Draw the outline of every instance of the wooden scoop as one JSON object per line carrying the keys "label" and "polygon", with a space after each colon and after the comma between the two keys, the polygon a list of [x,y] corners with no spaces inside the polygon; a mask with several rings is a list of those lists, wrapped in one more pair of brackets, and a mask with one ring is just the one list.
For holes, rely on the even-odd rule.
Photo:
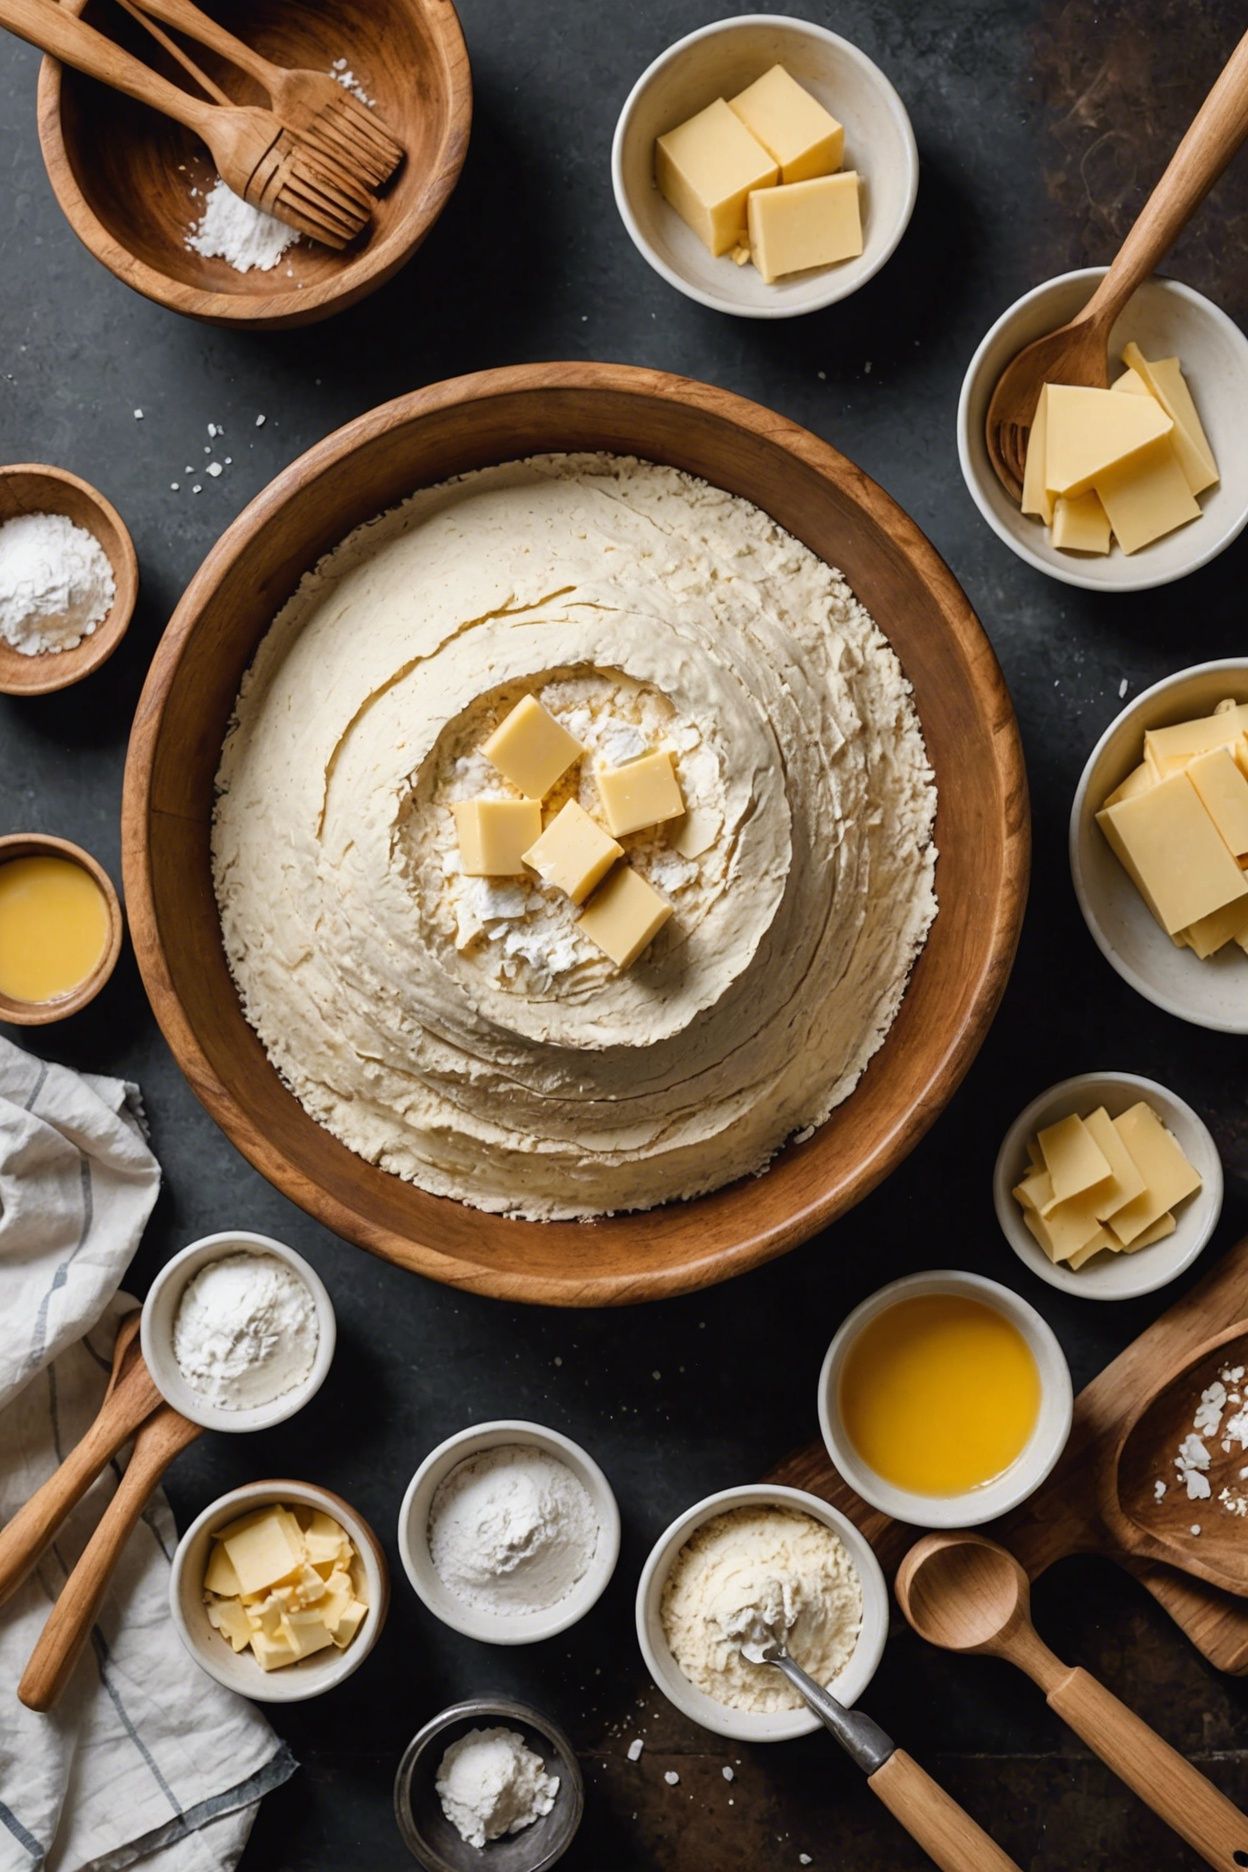
{"label": "wooden scoop", "polygon": [[[1099,1480],[1101,1519],[1117,1544],[1143,1557],[1167,1562],[1240,1596],[1248,1595],[1248,1518],[1232,1513],[1216,1499],[1223,1486],[1248,1497],[1248,1480],[1240,1482],[1239,1469],[1248,1465],[1248,1452],[1236,1445],[1230,1455],[1221,1450],[1222,1431],[1208,1436],[1194,1431],[1194,1416],[1202,1393],[1228,1367],[1248,1367],[1248,1321],[1241,1321],[1208,1340],[1163,1374],[1157,1387],[1127,1421],[1108,1467]],[[1210,1454],[1211,1498],[1191,1499],[1174,1463],[1180,1445],[1196,1433]],[[1248,1404],[1248,1380],[1234,1387]],[[1224,1423],[1244,1406],[1227,1405]],[[1167,1485],[1161,1500],[1155,1498],[1158,1479]]]}
{"label": "wooden scoop", "polygon": [[1041,389],[1047,381],[1104,388],[1109,386],[1108,344],[1110,331],[1134,292],[1153,271],[1248,133],[1248,37],[1246,33],[1218,78],[1091,299],[1073,320],[1025,347],[1006,368],[993,391],[986,418],[986,451],[999,480],[1014,500],[1020,502],[1029,435]]}
{"label": "wooden scoop", "polygon": [[1049,1705],[1126,1785],[1210,1865],[1226,1872],[1248,1865],[1248,1820],[1205,1777],[1085,1670],[1068,1667],[1044,1644],[1031,1622],[1028,1577],[1014,1557],[994,1542],[971,1532],[926,1535],[906,1554],[896,1577],[896,1595],[905,1617],[919,1636],[946,1650],[998,1656],[1016,1665],[1043,1689]]}

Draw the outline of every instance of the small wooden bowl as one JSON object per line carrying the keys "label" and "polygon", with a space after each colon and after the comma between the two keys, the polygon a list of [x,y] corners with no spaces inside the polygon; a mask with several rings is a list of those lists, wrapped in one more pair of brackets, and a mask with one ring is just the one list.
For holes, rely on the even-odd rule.
{"label": "small wooden bowl", "polygon": [[[343,253],[300,241],[269,271],[239,272],[221,258],[205,258],[185,245],[216,175],[211,158],[191,132],[114,91],[45,58],[38,84],[38,127],[45,164],[61,208],[84,245],[125,284],[172,310],[217,323],[284,328],[319,321],[371,294],[405,264],[431,230],[456,184],[468,145],[472,111],[471,75],[463,36],[451,0],[221,0],[212,16],[275,63],[325,72],[344,56],[408,154],[383,197],[370,227]],[[193,82],[132,19],[98,0],[63,0],[152,67],[189,89]],[[222,59],[193,45],[195,61],[239,103],[268,103],[261,89]]]}
{"label": "small wooden bowl", "polygon": [[0,468],[0,524],[25,513],[54,513],[64,515],[94,535],[110,561],[116,585],[115,601],[104,619],[73,649],[26,656],[0,637],[0,693],[15,695],[45,694],[68,687],[98,669],[114,651],[128,628],[138,592],[138,562],[130,534],[112,504],[88,483],[63,469],[37,464],[20,464]]}
{"label": "small wooden bowl", "polygon": [[51,856],[70,860],[82,866],[101,890],[107,909],[109,932],[105,950],[92,973],[73,991],[49,1002],[26,1002],[0,992],[0,1021],[22,1026],[46,1025],[66,1018],[90,1004],[109,980],[119,957],[125,921],[118,894],[106,871],[93,856],[72,842],[51,835],[15,834],[0,837],[0,865],[17,858]]}

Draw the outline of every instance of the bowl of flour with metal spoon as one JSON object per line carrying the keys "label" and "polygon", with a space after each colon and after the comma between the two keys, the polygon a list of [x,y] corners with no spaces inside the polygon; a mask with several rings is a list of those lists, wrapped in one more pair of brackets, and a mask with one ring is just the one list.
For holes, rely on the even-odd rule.
{"label": "bowl of flour with metal spoon", "polygon": [[582,1448],[557,1432],[521,1420],[501,1420],[459,1432],[432,1451],[413,1476],[400,1510],[398,1536],[403,1565],[418,1596],[443,1622],[472,1637],[499,1644],[527,1643],[550,1637],[577,1622],[599,1598],[613,1572],[619,1550],[620,1522],[615,1497],[602,1470]]}

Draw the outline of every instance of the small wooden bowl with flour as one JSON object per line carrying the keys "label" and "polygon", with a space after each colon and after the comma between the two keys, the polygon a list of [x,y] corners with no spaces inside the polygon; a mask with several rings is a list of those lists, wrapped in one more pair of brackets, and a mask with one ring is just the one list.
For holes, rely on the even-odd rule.
{"label": "small wooden bowl with flour", "polygon": [[[114,507],[99,491],[77,476],[55,467],[29,463],[0,467],[0,528],[12,520],[64,519],[92,536],[107,558],[114,589],[105,614],[90,624],[73,647],[26,650],[17,648],[0,622],[0,694],[39,695],[66,688],[98,669],[116,649],[130,624],[138,592],[138,564],[131,536]],[[10,601],[14,633],[27,636],[19,617],[20,603]],[[29,642],[40,642],[38,618],[28,621]],[[4,580],[0,577],[0,606],[5,606]],[[62,550],[63,542],[52,540],[51,549]]]}

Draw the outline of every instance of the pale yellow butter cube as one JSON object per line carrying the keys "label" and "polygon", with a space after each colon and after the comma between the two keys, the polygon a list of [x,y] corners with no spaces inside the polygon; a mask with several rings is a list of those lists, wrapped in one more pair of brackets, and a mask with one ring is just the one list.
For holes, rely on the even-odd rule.
{"label": "pale yellow butter cube", "polygon": [[273,1636],[261,1631],[253,1633],[251,1640],[253,1654],[264,1670],[269,1671],[284,1667],[297,1661],[299,1654],[283,1633]]}
{"label": "pale yellow butter cube", "polygon": [[367,1615],[367,1607],[362,1601],[353,1600],[339,1618],[332,1635],[332,1642],[338,1649],[342,1649],[351,1642],[363,1623]]}
{"label": "pale yellow butter cube", "polygon": [[304,1559],[303,1539],[295,1539],[279,1511],[274,1508],[251,1524],[225,1536],[223,1543],[243,1593],[260,1592],[295,1573]]}
{"label": "pale yellow butter cube", "polygon": [[715,256],[725,254],[744,237],[749,192],[776,184],[780,169],[722,97],[656,141],[655,172],[658,189]]}
{"label": "pale yellow butter cube", "polygon": [[1045,1214],[1024,1208],[1022,1221],[1050,1259],[1057,1264],[1066,1262],[1102,1235],[1102,1225],[1095,1215],[1089,1199],[1085,1196],[1071,1199]]}
{"label": "pale yellow butter cube", "polygon": [[1176,940],[1193,950],[1199,959],[1206,959],[1233,941],[1248,946],[1248,898],[1244,898],[1212,913],[1194,923],[1178,934]]}
{"label": "pale yellow butter cube", "polygon": [[482,745],[482,752],[512,785],[532,800],[542,800],[571,765],[584,754],[583,746],[531,695],[525,695]]}
{"label": "pale yellow butter cube", "polygon": [[1136,797],[1156,784],[1158,776],[1151,766],[1146,762],[1142,762],[1107,796],[1103,803],[1105,807],[1119,803],[1122,800]]}
{"label": "pale yellow butter cube", "polygon": [[1248,704],[1232,701],[1221,705],[1210,715],[1147,730],[1145,734],[1145,752],[1147,761],[1160,778],[1169,778],[1185,769],[1198,754],[1225,746],[1235,752],[1248,728]]}
{"label": "pale yellow butter cube", "polygon": [[1127,464],[1155,441],[1171,432],[1174,424],[1154,400],[1115,394],[1111,391],[1084,386],[1047,385],[1046,469],[1045,486],[1055,494],[1079,495],[1095,485],[1108,510],[1099,479],[1111,469]]}
{"label": "pale yellow butter cube", "polygon": [[1109,553],[1110,545],[1110,522],[1102,504],[1094,489],[1078,496],[1057,495],[1054,499],[1052,537],[1054,546],[1062,550],[1099,554]]}
{"label": "pale yellow butter cube", "polygon": [[[1102,470],[1095,477],[1095,490],[1108,517],[1115,538],[1124,553],[1131,554],[1199,516],[1201,511],[1190,489],[1169,435],[1163,437],[1123,462]],[[1121,402],[1133,407],[1142,400],[1122,397]]]}
{"label": "pale yellow butter cube", "polygon": [[332,1646],[333,1639],[317,1609],[289,1611],[283,1621],[282,1636],[298,1660]]}
{"label": "pale yellow butter cube", "polygon": [[1144,1193],[1109,1220],[1108,1227],[1123,1246],[1129,1247],[1147,1230],[1151,1229],[1166,1212],[1201,1188],[1202,1178],[1186,1157],[1180,1145],[1146,1102],[1141,1101],[1113,1121],[1145,1181]]}
{"label": "pale yellow butter cube", "polygon": [[1133,341],[1124,348],[1123,360],[1145,391],[1153,396],[1174,422],[1174,448],[1191,492],[1195,495],[1216,484],[1219,479],[1219,471],[1177,356],[1149,362]]}
{"label": "pale yellow butter cube", "polygon": [[628,865],[620,865],[594,895],[578,921],[578,927],[621,969],[629,968],[672,915],[673,907]]}
{"label": "pale yellow butter cube", "polygon": [[779,167],[782,184],[831,174],[840,167],[844,146],[844,127],[779,63],[728,102],[731,109]]}
{"label": "pale yellow butter cube", "polygon": [[753,262],[768,285],[781,277],[861,255],[863,245],[858,174],[853,170],[750,193],[748,211],[749,239]]}
{"label": "pale yellow butter cube", "polygon": [[617,838],[683,816],[685,810],[683,798],[670,753],[658,750],[618,767],[597,767],[595,778],[610,832]]}
{"label": "pale yellow butter cube", "polygon": [[462,873],[468,876],[518,876],[525,874],[524,853],[541,833],[541,807],[536,800],[519,801],[484,796],[453,804]]}
{"label": "pale yellow butter cube", "polygon": [[1187,767],[1187,774],[1232,854],[1242,863],[1248,855],[1248,782],[1230,751],[1224,747],[1196,757]]}
{"label": "pale yellow butter cube", "polygon": [[210,1602],[206,1609],[210,1624],[226,1638],[235,1653],[239,1653],[251,1643],[252,1627],[244,1609],[235,1597]]}
{"label": "pale yellow butter cube", "polygon": [[1054,1202],[1060,1204],[1104,1182],[1111,1175],[1110,1166],[1081,1118],[1076,1113],[1039,1130],[1038,1141],[1052,1185]]}
{"label": "pale yellow butter cube", "polygon": [[226,1551],[220,1540],[215,1539],[204,1576],[204,1586],[214,1593],[236,1597],[242,1590],[237,1575]]}
{"label": "pale yellow butter cube", "polygon": [[1021,511],[1025,514],[1040,518],[1048,525],[1052,526],[1055,509],[1055,498],[1046,488],[1047,454],[1047,402],[1048,386],[1044,385],[1041,389],[1029,432],[1025,466]]}
{"label": "pale yellow butter cube", "polygon": [[1093,1205],[1102,1223],[1144,1192],[1144,1179],[1122,1140],[1104,1106],[1088,1114],[1084,1122],[1088,1133],[1110,1166],[1110,1179],[1093,1191]]}
{"label": "pale yellow butter cube", "polygon": [[1098,1254],[1108,1250],[1115,1250],[1118,1245],[1107,1230],[1102,1229],[1090,1242],[1070,1256],[1065,1264],[1072,1270],[1077,1270]]}
{"label": "pale yellow butter cube", "polygon": [[1187,776],[1182,772],[1137,796],[1101,810],[1096,819],[1117,856],[1167,933],[1173,936],[1213,912],[1248,895],[1248,884]]}
{"label": "pale yellow butter cube", "polygon": [[565,892],[574,904],[581,904],[623,853],[623,848],[590,817],[577,802],[569,800],[524,855],[524,862],[539,874],[544,882]]}

